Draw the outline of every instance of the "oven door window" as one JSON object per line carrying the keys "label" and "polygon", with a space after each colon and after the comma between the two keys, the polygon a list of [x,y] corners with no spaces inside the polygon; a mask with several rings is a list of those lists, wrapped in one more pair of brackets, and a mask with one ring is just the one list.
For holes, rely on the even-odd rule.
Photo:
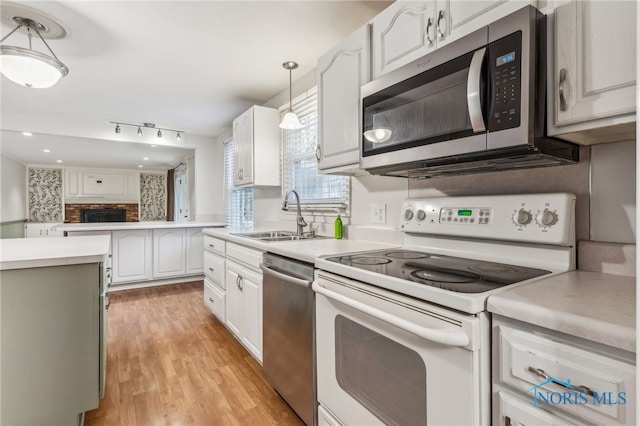
{"label": "oven door window", "polygon": [[[363,139],[362,156],[367,156],[475,135],[470,112],[467,88],[474,51],[382,90],[363,99]],[[480,99],[480,110],[485,111],[486,72],[483,66],[478,77],[472,77],[478,79]],[[484,121],[484,116],[479,119]]]}
{"label": "oven door window", "polygon": [[427,425],[426,369],[423,359],[417,352],[394,341],[339,314],[335,319],[335,342],[336,378],[341,388],[387,425]]}

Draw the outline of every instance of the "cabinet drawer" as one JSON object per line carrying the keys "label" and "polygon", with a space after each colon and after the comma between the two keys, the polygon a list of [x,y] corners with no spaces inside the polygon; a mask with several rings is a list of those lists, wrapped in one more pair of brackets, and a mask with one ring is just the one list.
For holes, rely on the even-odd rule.
{"label": "cabinet drawer", "polygon": [[204,286],[204,302],[206,307],[224,324],[225,322],[225,293],[218,288],[212,283],[207,279],[205,277]]}
{"label": "cabinet drawer", "polygon": [[224,257],[226,252],[225,247],[225,241],[205,234],[204,239],[204,246],[205,250],[211,251],[220,255]]}
{"label": "cabinet drawer", "polygon": [[224,274],[224,266],[225,262],[224,258],[218,256],[207,251],[204,251],[204,271],[208,279],[212,280],[219,285],[223,289],[225,289]]}
{"label": "cabinet drawer", "polygon": [[518,397],[509,394],[505,392],[498,392],[499,403],[498,412],[499,417],[496,424],[503,425],[526,425],[549,426],[571,426],[576,424],[567,422],[548,412],[537,408],[533,406],[530,401],[526,401],[522,400]]}
{"label": "cabinet drawer", "polygon": [[261,261],[263,252],[259,250],[249,248],[231,243],[227,243],[227,257],[232,258],[237,261],[258,271],[259,271]]}
{"label": "cabinet drawer", "polygon": [[[552,338],[500,324],[498,328],[499,366],[499,381],[515,387],[531,396],[531,402],[552,406],[558,410],[565,411],[591,422],[607,425],[635,424],[635,411],[633,405],[635,386],[635,366],[579,347],[564,343]],[[577,392],[578,387],[587,387],[593,394]],[[574,388],[563,387],[563,383]]]}

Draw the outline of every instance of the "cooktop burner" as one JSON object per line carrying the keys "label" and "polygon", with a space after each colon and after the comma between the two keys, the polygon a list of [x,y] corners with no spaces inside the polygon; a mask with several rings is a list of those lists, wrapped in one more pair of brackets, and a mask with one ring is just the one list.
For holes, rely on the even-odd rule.
{"label": "cooktop burner", "polygon": [[451,291],[465,293],[480,293],[504,286],[551,273],[545,270],[485,261],[406,250],[382,250],[365,253],[330,257],[325,260],[377,273]]}

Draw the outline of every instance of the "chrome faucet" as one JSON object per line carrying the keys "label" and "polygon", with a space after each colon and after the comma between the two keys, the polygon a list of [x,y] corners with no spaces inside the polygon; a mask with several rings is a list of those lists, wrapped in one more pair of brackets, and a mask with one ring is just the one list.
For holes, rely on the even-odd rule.
{"label": "chrome faucet", "polygon": [[303,217],[301,213],[300,200],[298,193],[294,190],[289,190],[286,194],[282,206],[282,210],[288,210],[288,200],[291,193],[295,195],[297,206],[297,221],[296,219],[297,227],[297,235],[302,235],[304,231],[304,227],[308,225],[307,224]]}

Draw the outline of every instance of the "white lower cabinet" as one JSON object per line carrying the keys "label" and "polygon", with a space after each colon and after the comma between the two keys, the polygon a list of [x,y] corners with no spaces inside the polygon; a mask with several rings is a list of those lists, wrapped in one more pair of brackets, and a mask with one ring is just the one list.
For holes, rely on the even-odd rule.
{"label": "white lower cabinet", "polygon": [[205,275],[204,294],[204,302],[206,307],[224,324],[226,323],[226,311],[227,297],[225,281],[225,260],[224,256],[226,243],[222,240],[206,235],[203,239],[200,249],[204,246],[204,254],[202,262]]}
{"label": "white lower cabinet", "polygon": [[153,230],[153,278],[164,278],[185,275],[185,228],[171,228],[169,229],[159,229]]}
{"label": "white lower cabinet", "polygon": [[635,402],[635,355],[560,333],[550,331],[536,326],[494,316],[493,323],[493,402],[494,424],[507,425],[539,424],[544,425],[590,424],[601,425],[636,425]]}
{"label": "white lower cabinet", "polygon": [[226,322],[227,326],[245,346],[258,360],[262,362],[262,274],[253,271],[227,258],[226,269],[226,297],[227,301],[226,312]]}
{"label": "white lower cabinet", "polygon": [[186,264],[186,274],[202,274],[204,271],[204,266],[202,253],[202,249],[204,242],[204,235],[201,228],[185,228],[185,236],[186,256],[185,260]]}
{"label": "white lower cabinet", "polygon": [[204,303],[220,321],[220,322],[225,323],[226,313],[226,296],[224,291],[219,288],[207,278],[205,278],[204,285]]}
{"label": "white lower cabinet", "polygon": [[56,231],[51,229],[57,225],[60,225],[60,223],[27,223],[25,226],[25,235],[27,238],[38,237],[61,237],[64,233],[61,231]]}
{"label": "white lower cabinet", "polygon": [[152,239],[151,230],[140,230],[112,231],[112,237],[113,269],[113,279],[112,284],[116,285],[122,283],[141,281],[145,281],[151,279],[152,269]]}

